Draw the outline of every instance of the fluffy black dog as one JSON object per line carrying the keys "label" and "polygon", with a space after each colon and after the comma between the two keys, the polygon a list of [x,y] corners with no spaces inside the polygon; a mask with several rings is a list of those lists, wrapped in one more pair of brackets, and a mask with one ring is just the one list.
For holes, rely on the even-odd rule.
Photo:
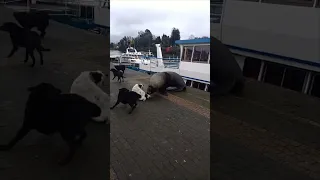
{"label": "fluffy black dog", "polygon": [[121,77],[123,82],[125,77],[123,75],[123,71],[122,70],[118,70],[113,68],[109,71],[112,71],[114,76],[112,80],[116,78],[114,77],[118,77],[118,80],[121,84]]}
{"label": "fluffy black dog", "polygon": [[114,106],[113,106],[109,109],[114,109],[119,103],[128,104],[131,106],[131,110],[129,112],[130,115],[136,107],[137,106],[137,102],[141,97],[142,96],[133,91],[131,91],[125,88],[120,88],[122,89],[119,89],[118,97],[117,101]]}
{"label": "fluffy black dog", "polygon": [[114,66],[116,70],[117,69],[119,72],[121,70],[124,74],[125,69],[126,69],[125,65],[116,65]]}
{"label": "fluffy black dog", "polygon": [[0,28],[1,31],[9,32],[10,34],[11,39],[13,47],[13,48],[10,53],[7,57],[9,58],[17,51],[19,47],[23,47],[26,48],[26,54],[24,62],[26,63],[30,55],[33,61],[31,67],[34,67],[35,63],[34,50],[36,49],[38,52],[40,56],[40,62],[42,66],[43,64],[43,55],[42,51],[50,51],[50,49],[45,49],[41,44],[41,39],[39,35],[35,32],[22,28],[16,24],[11,22],[5,22]]}
{"label": "fluffy black dog", "polygon": [[75,153],[77,147],[80,145],[87,135],[85,129],[86,124],[94,117],[98,117],[102,110],[96,105],[88,101],[84,98],[75,94],[61,94],[61,90],[56,88],[52,85],[47,83],[42,83],[36,86],[28,88],[30,94],[26,104],[23,125],[14,138],[6,145],[1,145],[0,150],[9,150],[20,140],[24,138],[30,131],[34,129],[41,133],[47,135],[59,132],[64,140],[66,141],[69,147],[69,152],[67,156],[58,163],[64,165],[71,161]]}
{"label": "fluffy black dog", "polygon": [[38,11],[36,12],[14,12],[13,15],[18,22],[21,26],[28,29],[32,29],[33,27],[37,27],[37,28],[41,33],[40,35],[42,39],[44,37],[46,33],[46,29],[49,25],[49,21],[50,17],[48,13],[43,11]]}

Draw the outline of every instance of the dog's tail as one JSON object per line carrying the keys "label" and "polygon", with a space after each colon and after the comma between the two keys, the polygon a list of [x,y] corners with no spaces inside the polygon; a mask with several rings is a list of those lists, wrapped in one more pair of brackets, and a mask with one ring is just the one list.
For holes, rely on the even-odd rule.
{"label": "dog's tail", "polygon": [[45,48],[42,46],[40,46],[40,50],[43,51],[51,51],[51,49]]}

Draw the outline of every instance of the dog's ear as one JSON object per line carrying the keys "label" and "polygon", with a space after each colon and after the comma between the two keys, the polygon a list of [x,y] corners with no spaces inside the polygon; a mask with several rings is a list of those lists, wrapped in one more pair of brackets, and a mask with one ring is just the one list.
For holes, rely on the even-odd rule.
{"label": "dog's ear", "polygon": [[138,84],[139,88],[142,88],[144,86],[142,84]]}

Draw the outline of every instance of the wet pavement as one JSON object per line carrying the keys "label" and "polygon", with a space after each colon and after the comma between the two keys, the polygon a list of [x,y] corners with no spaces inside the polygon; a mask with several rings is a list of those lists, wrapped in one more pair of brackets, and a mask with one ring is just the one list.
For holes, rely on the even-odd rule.
{"label": "wet pavement", "polygon": [[[120,104],[111,111],[111,165],[120,180],[125,179],[138,179],[136,180],[151,179],[209,179],[210,157],[210,134],[209,130],[210,126],[208,117],[209,109],[204,107],[195,109],[191,106],[198,106],[195,101],[185,98],[183,99],[171,94],[167,97],[155,96],[144,102],[139,102],[137,107],[132,114],[128,114],[130,109],[128,105]],[[120,83],[115,80],[111,80],[110,84],[111,90],[111,106],[116,102],[118,90],[123,87],[130,89],[137,83],[141,83],[147,86],[149,75],[128,69],[124,72],[125,82]],[[200,97],[205,97],[208,102],[209,99],[209,93],[199,91],[196,95]],[[203,113],[204,110],[207,114]]]}
{"label": "wet pavement", "polygon": [[[109,67],[109,51],[108,47],[109,41],[106,37],[93,34],[51,21],[45,38],[43,44],[45,48],[50,48],[52,52],[44,52],[44,65],[40,67],[39,56],[35,51],[36,63],[34,68],[29,67],[30,61],[26,64],[23,63],[25,51],[22,48],[8,60],[6,57],[11,49],[11,43],[8,34],[0,32],[0,109],[0,144],[6,143],[15,135],[16,131],[20,128],[23,118],[25,103],[28,96],[27,88],[42,82],[48,82],[62,89],[63,92],[68,92],[73,81],[82,71],[93,70],[101,70],[108,73]],[[0,152],[0,180],[45,180],[70,180],[107,179],[110,177],[109,164],[110,154],[109,149],[110,129],[109,125],[90,123],[87,127],[88,136],[83,145],[77,152],[73,161],[66,166],[62,167],[58,166],[57,162],[67,151],[67,147],[65,143],[58,134],[51,136],[46,136],[34,131],[29,134],[11,150],[7,152]],[[11,10],[4,8],[0,6],[0,23],[7,21],[14,21]],[[109,87],[107,82],[104,90],[109,93]]]}
{"label": "wet pavement", "polygon": [[[249,80],[243,97],[232,96],[214,99],[211,105],[211,130],[208,115],[210,105],[209,94],[199,90],[188,88],[186,92],[170,93],[168,97],[162,96],[156,96],[144,102],[139,102],[137,107],[131,115],[127,114],[131,108],[127,105],[118,105],[111,113],[111,165],[119,179],[209,179],[208,172],[209,157],[211,157],[211,179],[279,179],[319,179],[319,154],[317,133],[319,133],[316,119],[318,111],[313,107],[317,107],[318,99],[287,90]],[[125,82],[120,83],[112,79],[110,83],[111,91],[111,105],[115,104],[118,89],[124,87],[131,89],[137,83],[148,85],[149,75],[126,69],[125,74]],[[211,153],[208,149],[209,142],[211,142]],[[308,109],[309,115],[303,112]],[[209,137],[209,131],[211,131],[211,137]]]}
{"label": "wet pavement", "polygon": [[244,179],[320,179],[320,144],[319,113],[318,109],[320,102],[318,98],[311,97],[306,95],[267,84],[249,80],[246,86],[244,95],[240,97],[231,96],[222,98],[212,99],[211,128],[211,150],[212,170],[214,179],[237,179],[240,177]]}

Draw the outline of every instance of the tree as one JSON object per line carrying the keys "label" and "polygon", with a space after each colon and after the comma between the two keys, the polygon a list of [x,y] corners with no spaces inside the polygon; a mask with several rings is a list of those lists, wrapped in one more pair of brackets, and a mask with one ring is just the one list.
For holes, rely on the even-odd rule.
{"label": "tree", "polygon": [[170,46],[170,37],[164,34],[163,33],[161,40],[161,45],[162,47],[166,47]]}
{"label": "tree", "polygon": [[194,35],[190,35],[189,38],[190,39],[195,39],[195,36]]}
{"label": "tree", "polygon": [[110,45],[110,49],[115,49],[116,46],[115,43],[111,42]]}
{"label": "tree", "polygon": [[157,36],[154,41],[154,44],[161,44],[161,40],[160,36]]}
{"label": "tree", "polygon": [[130,46],[131,41],[130,41],[132,38],[133,37],[125,36],[119,41],[118,46],[120,47],[118,49],[123,52],[125,51],[128,46]]}
{"label": "tree", "polygon": [[175,45],[175,41],[178,40],[180,40],[180,33],[179,29],[175,28],[173,28],[171,33],[170,40],[170,45],[173,46]]}

